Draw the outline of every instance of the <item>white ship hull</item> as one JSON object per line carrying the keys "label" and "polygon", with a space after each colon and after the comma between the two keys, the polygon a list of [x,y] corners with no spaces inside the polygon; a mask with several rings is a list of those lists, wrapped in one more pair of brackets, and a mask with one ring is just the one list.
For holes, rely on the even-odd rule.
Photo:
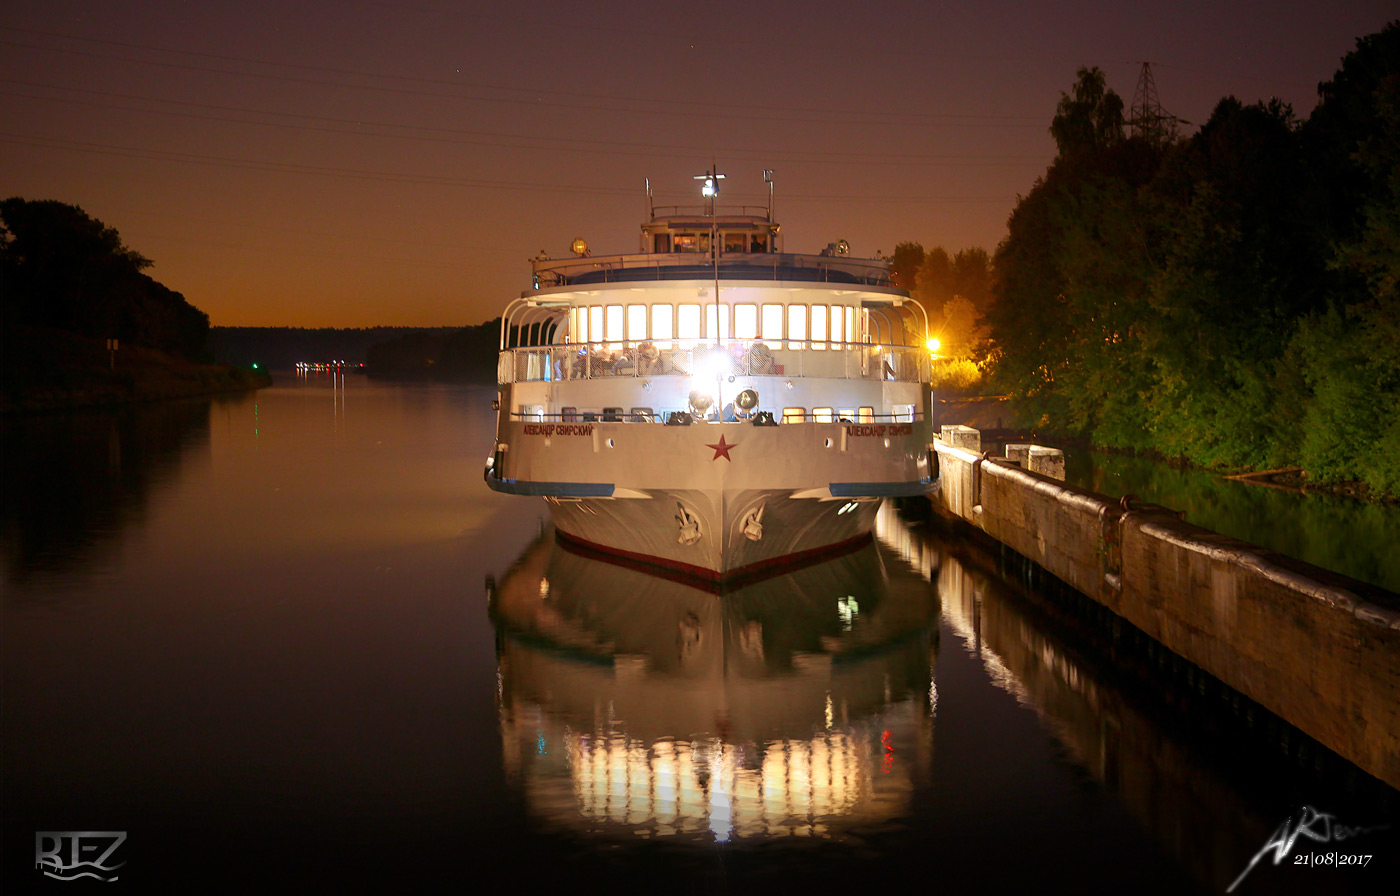
{"label": "white ship hull", "polygon": [[486,479],[497,491],[545,497],[558,532],[576,543],[706,578],[736,578],[778,565],[808,561],[868,537],[882,498],[923,494],[931,487],[925,430],[916,424],[808,424],[763,427],[745,423],[678,426],[621,423],[553,424],[506,424],[506,445]]}

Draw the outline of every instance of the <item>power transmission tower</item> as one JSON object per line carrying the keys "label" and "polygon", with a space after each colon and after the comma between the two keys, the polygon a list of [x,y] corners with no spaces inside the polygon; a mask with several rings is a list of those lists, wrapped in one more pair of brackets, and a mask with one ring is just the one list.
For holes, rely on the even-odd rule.
{"label": "power transmission tower", "polygon": [[1177,138],[1177,125],[1188,123],[1165,112],[1161,107],[1150,63],[1145,61],[1141,63],[1141,70],[1130,111],[1128,123],[1131,136],[1141,138],[1154,145],[1163,145]]}

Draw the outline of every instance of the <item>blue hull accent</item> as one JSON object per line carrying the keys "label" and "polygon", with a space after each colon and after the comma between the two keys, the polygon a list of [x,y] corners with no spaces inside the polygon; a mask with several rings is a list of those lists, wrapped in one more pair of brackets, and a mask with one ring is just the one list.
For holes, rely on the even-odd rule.
{"label": "blue hull accent", "polygon": [[582,498],[593,497],[612,497],[616,485],[610,483],[547,482],[533,481],[500,480],[487,477],[487,484],[495,491],[515,495]]}
{"label": "blue hull accent", "polygon": [[833,497],[844,498],[875,497],[902,497],[924,495],[928,490],[930,480],[917,480],[915,481],[875,482],[831,483],[828,487]]}

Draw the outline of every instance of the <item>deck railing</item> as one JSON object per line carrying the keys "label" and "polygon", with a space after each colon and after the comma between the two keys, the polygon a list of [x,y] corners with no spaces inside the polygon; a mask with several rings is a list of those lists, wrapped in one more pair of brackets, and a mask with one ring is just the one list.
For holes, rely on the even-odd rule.
{"label": "deck railing", "polygon": [[717,270],[709,250],[697,253],[649,253],[563,259],[541,259],[533,263],[535,286],[541,288],[590,283],[709,279],[717,273],[720,279],[775,280],[794,280],[806,282],[831,282],[886,287],[892,286],[887,261],[837,256],[808,255],[787,253],[721,253]]}
{"label": "deck railing", "polygon": [[796,378],[866,379],[924,383],[929,377],[929,354],[917,347],[803,340],[731,340],[719,345],[709,340],[659,340],[638,342],[610,342],[507,349],[499,355],[498,380],[501,384],[536,381],[560,382],[628,377],[698,377],[765,376]]}

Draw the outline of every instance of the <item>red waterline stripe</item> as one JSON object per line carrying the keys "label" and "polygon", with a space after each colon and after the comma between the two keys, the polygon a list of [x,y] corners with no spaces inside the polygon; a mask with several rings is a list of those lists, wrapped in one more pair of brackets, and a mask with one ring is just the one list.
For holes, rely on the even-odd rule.
{"label": "red waterline stripe", "polygon": [[607,546],[580,538],[555,527],[556,540],[573,553],[645,572],[699,589],[717,593],[794,571],[800,568],[854,552],[872,541],[872,533],[866,532],[836,543],[763,560],[723,573],[696,565]]}

